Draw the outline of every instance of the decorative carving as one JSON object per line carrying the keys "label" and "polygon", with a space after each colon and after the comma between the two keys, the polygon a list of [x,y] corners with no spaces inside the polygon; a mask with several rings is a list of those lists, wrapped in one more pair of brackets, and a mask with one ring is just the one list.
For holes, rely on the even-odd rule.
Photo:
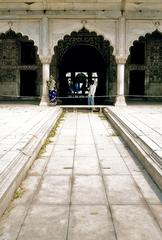
{"label": "decorative carving", "polygon": [[18,63],[18,50],[17,45],[15,40],[6,39],[1,42],[0,53],[1,51],[1,56],[0,61],[1,65],[17,65]]}
{"label": "decorative carving", "polygon": [[[73,31],[70,35],[65,35],[63,39],[63,40],[58,41],[58,45],[54,47],[54,53],[51,63],[50,73],[54,75],[57,82],[57,85],[59,94],[66,94],[64,90],[66,86],[62,83],[65,76],[62,76],[63,73],[59,70],[62,65],[65,54],[66,55],[67,51],[71,51],[72,48],[85,46],[86,47],[93,47],[95,52],[96,50],[102,57],[105,69],[105,79],[103,75],[103,78],[105,82],[101,82],[101,80],[98,86],[99,91],[98,89],[99,94],[103,94],[108,93],[111,95],[115,94],[114,87],[116,82],[117,76],[117,71],[116,65],[115,58],[112,53],[113,53],[113,48],[108,40],[104,40],[103,36],[99,35],[98,36],[96,32],[91,32],[85,28],[85,25],[81,30],[77,32]],[[87,23],[82,21],[82,25]],[[85,55],[86,57],[86,52]]]}
{"label": "decorative carving", "polygon": [[95,34],[97,33],[95,32],[91,32],[84,27],[80,30],[81,31],[75,32],[75,31],[70,34],[72,35],[65,35],[64,39],[59,41],[57,46],[55,46],[54,50],[56,55],[57,63],[58,64],[60,64],[62,59],[62,58],[67,50],[72,47],[78,45],[89,45],[95,47],[102,55],[105,61],[106,64],[108,60],[108,48],[113,48],[110,46],[110,42],[106,40],[104,40],[103,36]]}
{"label": "decorative carving", "polygon": [[0,72],[1,70],[0,78],[0,82],[12,82],[16,81],[16,76],[15,71],[12,70],[14,69],[1,69]]}
{"label": "decorative carving", "polygon": [[125,56],[116,55],[115,57],[117,65],[118,64],[125,64],[127,59]]}
{"label": "decorative carving", "polygon": [[51,60],[52,56],[50,55],[45,56],[43,55],[39,55],[40,60],[42,64],[50,64],[51,62]]}
{"label": "decorative carving", "polygon": [[147,34],[146,36],[147,40],[146,49],[147,54],[146,55],[146,60],[147,70],[149,73],[149,82],[162,82],[162,75],[161,71],[162,67],[162,33],[157,30],[151,34]]}
{"label": "decorative carving", "polygon": [[[145,77],[144,81],[145,87],[144,85],[145,94],[150,95],[162,95],[162,90],[161,86],[162,82],[162,70],[161,72],[162,66],[162,34],[157,28],[154,32],[146,34],[145,36],[139,37],[139,40],[134,42],[134,46],[132,47],[135,47],[135,43],[139,42],[144,44],[144,50],[145,50],[144,54],[145,60],[143,64],[130,64],[130,57],[128,57],[126,75],[127,73],[127,79],[129,76],[129,71],[141,71],[145,72]],[[137,56],[138,56],[138,51],[136,52]],[[128,80],[129,83],[129,79],[126,80]]]}
{"label": "decorative carving", "polygon": [[153,24],[158,31],[159,25],[160,27],[160,22],[159,21],[155,21],[154,23],[153,21]]}
{"label": "decorative carving", "polygon": [[[16,33],[11,29],[10,29],[5,33],[0,34],[0,81],[4,88],[0,88],[0,93],[1,95],[5,95],[7,91],[8,94],[17,95],[19,91],[18,86],[19,88],[19,83],[21,79],[21,76],[20,71],[23,70],[33,71],[33,70],[37,71],[35,82],[36,83],[37,83],[38,94],[39,96],[40,89],[41,69],[41,65],[38,54],[37,56],[36,54],[36,62],[30,64],[24,65],[21,64],[21,58],[22,42],[30,42],[30,44],[34,46],[33,49],[35,55],[37,50],[38,49],[34,45],[34,41],[30,40],[27,36],[24,36],[20,33]],[[38,80],[39,77],[39,82]],[[15,86],[14,88],[12,87]]]}
{"label": "decorative carving", "polygon": [[5,33],[1,33],[0,35],[0,39],[14,39],[25,40],[29,40],[28,36],[24,36],[20,33],[14,33],[16,32],[11,29],[10,29]]}
{"label": "decorative carving", "polygon": [[8,23],[10,30],[12,28],[13,24],[12,20],[11,22],[10,20]]}
{"label": "decorative carving", "polygon": [[82,22],[84,29],[87,23],[87,20],[84,19],[81,21],[81,24]]}

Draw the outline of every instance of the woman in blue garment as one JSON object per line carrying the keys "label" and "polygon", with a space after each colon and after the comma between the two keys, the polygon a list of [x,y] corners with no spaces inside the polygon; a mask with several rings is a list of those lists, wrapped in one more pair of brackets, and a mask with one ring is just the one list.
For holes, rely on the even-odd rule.
{"label": "woman in blue garment", "polygon": [[53,76],[51,74],[50,79],[47,83],[48,88],[49,92],[49,99],[50,103],[52,103],[56,104],[57,102],[56,98],[57,96],[56,82],[55,81]]}

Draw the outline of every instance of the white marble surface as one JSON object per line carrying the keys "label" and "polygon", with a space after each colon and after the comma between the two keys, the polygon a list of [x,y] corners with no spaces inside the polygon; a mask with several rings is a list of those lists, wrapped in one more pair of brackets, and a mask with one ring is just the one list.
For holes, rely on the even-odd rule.
{"label": "white marble surface", "polygon": [[[23,196],[13,201],[0,222],[0,239],[11,240],[15,239],[22,240],[30,239],[33,240],[84,240],[103,240],[107,239],[114,240],[141,240],[145,239],[152,240],[158,240],[162,239],[162,218],[160,213],[162,208],[162,193],[153,182],[136,158],[114,131],[106,120],[97,113],[90,113],[72,112],[65,114],[64,119],[60,124],[56,134],[52,141],[48,146],[45,153],[38,159],[35,162],[22,186],[25,190]],[[87,138],[91,141],[89,143],[83,140]]]}
{"label": "white marble surface", "polygon": [[50,131],[57,120],[61,113],[59,106],[54,108],[46,107],[43,108],[35,105],[14,105],[0,104],[0,134],[0,146],[1,144],[0,152],[0,217],[7,207],[12,198],[15,191],[22,181],[23,180],[36,157],[41,147]]}
{"label": "white marble surface", "polygon": [[123,122],[130,128],[132,132],[136,134],[137,137],[147,144],[147,146],[161,158],[162,156],[162,106],[161,104],[158,104],[154,105],[135,105],[124,107],[109,107],[122,121]]}

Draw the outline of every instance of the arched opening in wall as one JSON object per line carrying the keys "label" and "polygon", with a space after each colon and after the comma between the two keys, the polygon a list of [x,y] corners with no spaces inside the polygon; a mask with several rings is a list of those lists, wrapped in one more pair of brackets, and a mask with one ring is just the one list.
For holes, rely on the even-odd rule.
{"label": "arched opening in wall", "polygon": [[29,40],[28,36],[24,36],[20,33],[15,33],[11,28],[8,32],[0,34],[0,99],[5,100],[36,100],[40,98],[40,87],[42,83],[40,82],[41,76],[41,63],[37,54],[37,48],[34,44],[34,40]]}
{"label": "arched opening in wall", "polygon": [[125,94],[128,95],[128,100],[138,100],[143,101],[147,100],[156,101],[161,101],[162,89],[162,76],[161,72],[162,62],[162,33],[157,30],[150,34],[146,34],[145,37],[140,37],[138,41],[134,41],[133,45],[130,49],[130,54],[127,61],[126,66],[126,73],[125,84],[126,88],[125,90]]}
{"label": "arched opening in wall", "polygon": [[[99,104],[104,100],[100,96],[106,96],[106,71],[103,57],[95,48],[87,45],[78,45],[71,48],[65,53],[63,57],[62,62],[59,68],[60,76],[59,80],[60,84],[60,90],[61,96],[68,96],[68,103],[85,104],[87,104],[87,100],[85,96],[88,94],[88,90],[89,84],[92,79],[96,78],[97,87],[96,92],[97,97],[95,102]],[[67,103],[67,98],[66,101]]]}
{"label": "arched opening in wall", "polygon": [[[62,104],[87,104],[87,100],[89,84],[93,79],[97,85],[95,96],[95,104],[103,104],[112,102],[115,99],[112,99],[112,93],[115,82],[116,65],[112,53],[112,48],[109,42],[104,40],[103,36],[99,36],[94,32],[90,32],[84,28],[77,32],[72,32],[71,36],[66,35],[63,40],[59,41],[57,46],[54,48],[55,54],[52,60],[51,67],[51,74],[55,75],[57,83],[58,91],[58,98]],[[55,58],[55,64],[53,63]]]}

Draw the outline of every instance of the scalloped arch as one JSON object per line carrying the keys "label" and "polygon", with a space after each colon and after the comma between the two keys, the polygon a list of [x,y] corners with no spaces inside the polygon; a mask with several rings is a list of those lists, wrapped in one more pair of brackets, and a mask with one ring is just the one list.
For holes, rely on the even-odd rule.
{"label": "scalloped arch", "polygon": [[148,33],[148,32],[143,36],[139,36],[139,38],[133,41],[132,45],[129,47],[127,58],[127,62],[129,61],[130,57],[130,52],[131,48],[135,46],[136,43],[140,42],[144,42],[148,40],[149,39],[150,39],[154,40],[158,38],[162,40],[162,32],[161,32],[157,29],[151,33]]}
{"label": "scalloped arch", "polygon": [[147,33],[143,36],[139,36],[139,38],[138,39],[133,41],[133,43],[129,48],[129,53],[130,55],[130,51],[131,47],[132,47],[138,42],[143,42],[147,40],[148,39],[153,39],[154,40],[158,38],[162,40],[162,32],[161,32],[157,29],[151,33]]}
{"label": "scalloped arch", "polygon": [[0,33],[0,39],[5,39],[3,40],[8,39],[16,39],[22,41],[32,41],[37,51],[38,49],[39,48],[35,45],[34,40],[30,39],[29,38],[27,35],[21,35],[23,34],[19,32],[17,33],[10,28],[9,30],[4,33]]}
{"label": "scalloped arch", "polygon": [[146,33],[145,36],[140,36],[137,41],[136,39],[133,43],[134,45],[134,42],[139,41],[144,41],[149,38],[156,39],[157,37],[162,39],[162,33],[157,29],[151,33]]}
{"label": "scalloped arch", "polygon": [[56,56],[57,63],[59,64],[61,61],[65,53],[71,48],[77,45],[88,45],[93,47],[100,52],[106,63],[107,61],[107,51],[106,51],[109,47],[110,51],[110,53],[111,55],[113,51],[113,47],[110,45],[110,41],[109,40],[105,40],[103,36],[101,35],[97,35],[97,33],[93,31],[90,31],[84,27],[77,32],[75,31],[71,32],[71,34],[70,35],[66,34],[63,39],[59,40],[54,48],[54,52]]}

